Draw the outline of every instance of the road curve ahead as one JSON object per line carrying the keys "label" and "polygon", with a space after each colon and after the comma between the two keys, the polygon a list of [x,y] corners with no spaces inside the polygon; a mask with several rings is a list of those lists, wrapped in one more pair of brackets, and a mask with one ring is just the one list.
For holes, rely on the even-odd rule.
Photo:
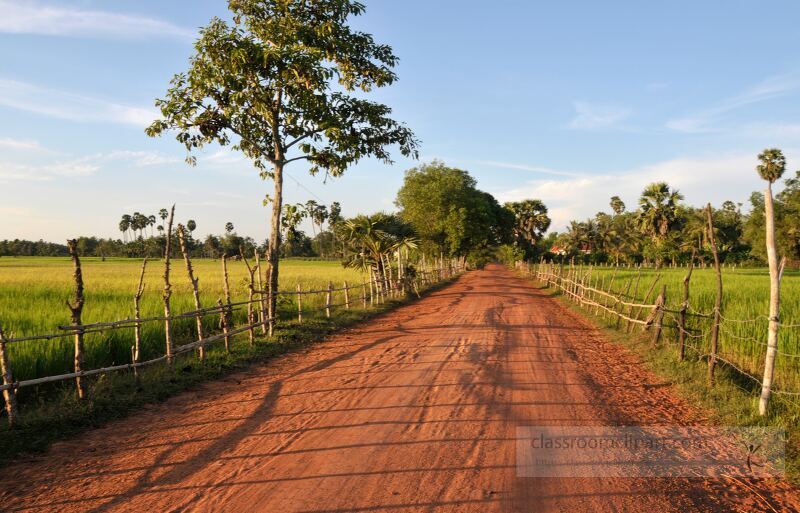
{"label": "road curve ahead", "polygon": [[201,387],[69,441],[56,443],[47,454],[12,464],[0,481],[0,509],[9,511],[254,512],[346,513],[351,512],[570,512],[798,511],[796,493],[783,482],[686,479],[522,478],[516,472],[515,435],[518,425],[574,425],[691,424],[704,421],[701,415],[675,396],[668,385],[642,369],[636,357],[613,345],[558,302],[500,265],[462,275],[457,282],[418,301],[307,349]]}

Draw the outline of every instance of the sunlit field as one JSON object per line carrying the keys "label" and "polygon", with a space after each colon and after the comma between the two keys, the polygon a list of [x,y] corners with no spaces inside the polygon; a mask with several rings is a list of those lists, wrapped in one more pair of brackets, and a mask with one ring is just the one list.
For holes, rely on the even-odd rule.
{"label": "sunlit field", "polygon": [[[720,328],[718,354],[755,378],[760,378],[763,372],[767,338],[769,298],[769,274],[766,268],[727,268],[723,269],[722,323]],[[628,289],[628,296],[638,303],[653,304],[662,286],[666,284],[666,303],[665,326],[675,325],[683,298],[683,280],[687,272],[687,268],[642,269],[637,291],[635,286],[637,270],[629,268],[594,267],[591,274],[592,286],[606,290],[610,287],[615,294],[624,294]],[[779,389],[800,393],[800,272],[786,271],[782,280],[781,315],[782,328],[779,335],[779,352],[776,362],[776,383]],[[708,354],[711,319],[696,314],[712,315],[716,296],[716,274],[712,268],[695,268],[691,277],[687,329],[690,333],[686,340],[688,358]],[[676,343],[679,331],[667,327],[662,340],[669,343]],[[657,285],[651,289],[651,285],[657,275],[661,275]],[[641,319],[648,314],[641,312]],[[651,290],[649,297],[644,296]]]}
{"label": "sunlit field", "polygon": [[[72,298],[74,287],[71,259],[42,257],[26,258],[2,257],[0,261],[0,322],[8,337],[14,337],[58,333],[58,326],[70,325],[70,312],[64,301]],[[137,287],[142,261],[134,259],[115,259],[83,258],[82,262],[86,301],[83,312],[83,324],[133,318],[133,298]],[[9,348],[10,358],[15,380],[72,372],[73,340],[63,339],[11,343]],[[289,260],[280,262],[280,290],[295,291],[298,283],[306,290],[326,288],[330,280],[336,289],[342,287],[344,280],[353,286],[366,280],[360,271],[343,268],[339,262]],[[131,362],[132,328],[86,335],[85,369]],[[222,260],[193,260],[195,276],[199,278],[202,307],[215,306],[218,299],[224,300]],[[148,261],[145,277],[145,289],[141,301],[142,318],[163,315],[164,264],[161,260]],[[173,315],[195,309],[186,269],[182,259],[173,259],[170,279],[173,292],[171,302]],[[164,354],[164,331],[162,322],[148,322],[142,326],[142,360]],[[231,302],[247,300],[249,278],[244,262],[228,260]],[[175,345],[195,340],[195,319],[187,318],[173,322],[173,336]],[[304,316],[324,315],[324,294],[303,297]],[[296,317],[296,297],[280,297],[279,313],[283,318]],[[208,315],[203,319],[209,330],[217,330],[219,315]],[[235,310],[236,324],[246,324],[246,307]],[[354,306],[361,306],[361,291],[351,291],[351,301]],[[335,292],[332,304],[344,303],[343,292]]]}

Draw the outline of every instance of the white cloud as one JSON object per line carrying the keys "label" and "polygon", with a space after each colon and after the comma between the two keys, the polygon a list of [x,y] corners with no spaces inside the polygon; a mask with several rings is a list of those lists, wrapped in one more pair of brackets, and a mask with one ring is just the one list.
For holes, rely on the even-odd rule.
{"label": "white cloud", "polygon": [[43,4],[39,2],[0,0],[0,32],[15,34],[31,34],[88,38],[126,38],[139,39],[155,37],[177,38],[188,39],[194,37],[194,31],[157,19],[140,16]]}
{"label": "white cloud", "polygon": [[0,79],[0,105],[56,118],[74,121],[129,124],[145,127],[158,117],[158,111],[154,108],[131,106],[39,86],[14,80]]}
{"label": "white cloud", "polygon": [[689,133],[705,133],[718,132],[730,128],[730,126],[724,128],[719,126],[720,118],[726,114],[742,107],[780,97],[800,88],[800,73],[791,73],[767,78],[760,83],[736,95],[726,98],[710,108],[687,116],[670,120],[666,124],[667,128],[680,132]]}
{"label": "white cloud", "polygon": [[155,166],[181,162],[180,158],[155,152],[119,150],[106,153],[99,153],[81,157],[38,164],[11,162],[0,162],[0,180],[48,181],[58,177],[83,177],[93,175],[111,163],[139,167]]}
{"label": "white cloud", "polygon": [[623,107],[611,105],[598,105],[585,102],[576,101],[574,104],[576,115],[568,126],[573,129],[590,130],[615,127],[622,121],[629,117],[632,112],[628,109]]}
{"label": "white cloud", "polygon": [[[647,184],[658,181],[665,181],[685,195],[687,203],[698,206],[710,202],[718,206],[725,199],[747,204],[750,192],[763,189],[764,183],[755,173],[756,152],[729,155],[717,158],[679,158],[641,167],[636,169],[601,175],[533,180],[520,187],[494,193],[500,202],[539,198],[549,207],[553,230],[562,231],[570,220],[587,218],[601,211],[610,211],[608,204],[611,196],[619,195],[631,211],[636,208],[639,195]],[[793,150],[785,152],[790,163],[797,162],[800,151]]]}
{"label": "white cloud", "polygon": [[0,148],[15,151],[46,151],[36,140],[7,138],[0,138]]}

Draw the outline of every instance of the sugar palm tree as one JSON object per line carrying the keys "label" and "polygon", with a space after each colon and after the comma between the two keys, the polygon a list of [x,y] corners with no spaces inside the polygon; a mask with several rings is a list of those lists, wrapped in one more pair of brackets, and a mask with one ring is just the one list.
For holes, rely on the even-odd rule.
{"label": "sugar palm tree", "polygon": [[[636,217],[637,224],[641,232],[650,238],[656,248],[662,249],[670,233],[679,220],[679,205],[684,196],[679,191],[670,189],[669,185],[664,182],[657,182],[649,185],[643,191],[639,201],[640,208]],[[663,257],[659,256],[656,259],[656,267],[660,266]]]}
{"label": "sugar palm tree", "polygon": [[119,229],[123,235],[123,241],[127,243],[127,232],[130,227],[130,216],[126,215],[123,215],[119,223]]}
{"label": "sugar palm tree", "polygon": [[156,222],[156,216],[154,215],[149,215],[147,218],[147,223],[150,227],[151,232],[150,236],[153,237],[153,227],[155,226]]}
{"label": "sugar palm tree", "polygon": [[610,206],[615,215],[620,215],[624,212],[626,207],[624,203],[620,198],[620,197],[615,195],[611,197],[610,202]]}
{"label": "sugar palm tree", "polygon": [[515,217],[515,222],[513,228],[513,234],[518,243],[524,241],[533,247],[541,237],[545,231],[549,228],[551,221],[548,215],[548,210],[542,201],[535,199],[530,199],[519,202],[506,203],[505,207],[511,211]]}

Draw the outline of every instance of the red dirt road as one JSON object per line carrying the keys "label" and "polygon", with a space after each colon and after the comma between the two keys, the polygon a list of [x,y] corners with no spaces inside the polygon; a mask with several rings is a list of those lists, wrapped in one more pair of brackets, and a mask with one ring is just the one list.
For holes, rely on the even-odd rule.
{"label": "red dirt road", "polygon": [[797,493],[784,482],[753,481],[745,485],[728,480],[674,479],[567,479],[515,477],[515,432],[518,425],[577,425],[686,424],[703,423],[702,416],[674,395],[666,384],[642,369],[637,358],[611,343],[556,301],[499,265],[469,273],[447,288],[304,351],[293,353],[220,382],[210,383],[125,419],[53,446],[47,454],[12,464],[0,482],[0,511],[259,512],[545,512],[798,511]]}

